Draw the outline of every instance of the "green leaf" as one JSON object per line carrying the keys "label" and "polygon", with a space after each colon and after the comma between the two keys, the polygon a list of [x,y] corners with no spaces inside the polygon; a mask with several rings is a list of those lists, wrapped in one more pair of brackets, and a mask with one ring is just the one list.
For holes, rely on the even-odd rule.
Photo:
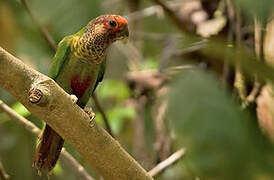
{"label": "green leaf", "polygon": [[17,102],[12,106],[12,109],[18,113],[20,115],[24,117],[26,117],[30,115],[31,114],[21,103]]}
{"label": "green leaf", "polygon": [[252,18],[255,16],[261,20],[261,21],[266,22],[269,17],[270,19],[271,12],[273,12],[274,5],[274,1],[272,0],[235,0],[236,3],[240,3],[239,4],[242,8],[242,10]]}
{"label": "green leaf", "polygon": [[158,62],[154,59],[151,58],[147,59],[143,62],[141,66],[142,66],[141,69],[144,70],[153,69],[157,69],[158,67]]}
{"label": "green leaf", "polygon": [[251,179],[257,176],[261,176],[274,178],[274,174],[272,170],[274,167],[274,163],[272,163],[274,159],[273,147],[265,141],[258,129],[256,120],[249,118],[249,116],[240,110],[239,106],[235,103],[225,90],[219,86],[217,78],[210,74],[202,71],[187,71],[179,75],[171,87],[169,98],[169,104],[168,113],[176,133],[179,145],[187,148],[187,157],[183,162],[184,164],[191,173],[204,179]]}
{"label": "green leaf", "polygon": [[130,91],[126,85],[121,81],[106,79],[100,86],[98,90],[98,95],[99,93],[100,98],[112,98],[120,100],[128,98],[130,94]]}
{"label": "green leaf", "polygon": [[132,107],[117,107],[107,112],[107,116],[112,118],[111,119],[110,124],[113,130],[116,134],[118,134],[122,128],[124,124],[125,120],[134,118],[136,113],[135,114],[135,109]]}
{"label": "green leaf", "polygon": [[[128,107],[118,106],[106,112],[107,117],[109,117],[110,125],[115,134],[121,133],[120,132],[123,126],[125,121],[134,118],[136,114],[135,109],[132,107]],[[103,121],[102,117],[100,113],[98,113],[95,119],[97,123],[103,123]]]}
{"label": "green leaf", "polygon": [[64,171],[61,165],[60,166],[60,162],[59,160],[53,170],[54,175],[61,177],[63,176]]}

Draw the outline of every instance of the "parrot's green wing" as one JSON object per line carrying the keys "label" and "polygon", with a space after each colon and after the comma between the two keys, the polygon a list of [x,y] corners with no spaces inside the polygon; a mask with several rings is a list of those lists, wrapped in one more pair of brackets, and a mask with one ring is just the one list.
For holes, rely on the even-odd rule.
{"label": "parrot's green wing", "polygon": [[70,36],[68,36],[64,38],[63,39],[58,45],[57,50],[52,62],[49,74],[49,77],[55,80],[60,72],[60,71],[62,68],[64,63],[68,58],[69,53],[70,49],[70,45],[69,42]]}
{"label": "parrot's green wing", "polygon": [[67,36],[62,39],[58,45],[56,53],[53,59],[53,61],[51,65],[49,76],[50,77],[55,80],[60,72],[66,60],[67,60],[70,53],[70,47],[71,39],[76,36],[81,36],[84,32],[86,29],[86,27],[83,27],[82,29],[75,34],[73,35]]}
{"label": "parrot's green wing", "polygon": [[97,86],[103,79],[105,73],[106,65],[106,58],[105,61],[104,59],[102,63],[101,63],[99,71],[97,80],[94,87],[93,92],[94,92]]}

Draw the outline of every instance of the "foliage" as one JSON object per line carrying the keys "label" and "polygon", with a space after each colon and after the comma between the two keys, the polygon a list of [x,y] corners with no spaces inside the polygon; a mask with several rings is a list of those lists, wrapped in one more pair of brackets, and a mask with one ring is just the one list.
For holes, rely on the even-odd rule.
{"label": "foliage", "polygon": [[[265,32],[265,25],[273,16],[274,0],[232,0],[234,14],[233,20],[229,19],[229,14],[226,3],[231,0],[209,0],[196,4],[199,0],[190,5],[183,1],[168,1],[182,19],[182,23],[186,24],[185,31],[178,27],[171,16],[159,9],[153,10],[155,4],[149,1],[101,0],[81,0],[42,1],[28,0],[28,4],[41,25],[46,28],[58,43],[64,36],[75,33],[92,18],[102,14],[111,13],[126,15],[130,14],[135,2],[138,12],[144,10],[144,15],[134,20],[129,21],[130,29],[130,44],[122,47],[116,46],[110,47],[108,55],[107,70],[104,80],[99,86],[96,92],[116,137],[123,147],[139,161],[147,169],[153,168],[161,159],[161,153],[168,155],[180,148],[186,147],[186,154],[181,161],[157,176],[157,179],[242,179],[255,180],[274,179],[274,156],[273,145],[267,137],[261,131],[256,112],[256,101],[244,110],[233,85],[235,77],[235,66],[241,66],[241,72],[245,78],[247,91],[251,91],[255,79],[262,84],[274,82],[273,67],[264,62],[262,58],[256,58],[254,47],[254,16],[262,22],[263,36]],[[1,0],[0,5],[0,45],[29,65],[47,75],[53,53],[46,41],[23,7],[19,0]],[[29,179],[38,179],[37,173],[31,168],[33,153],[37,139],[14,122],[2,111],[0,117],[0,158],[11,178],[16,180]],[[164,83],[159,86],[149,89],[142,83],[131,84],[126,79],[127,73],[132,69],[132,61],[139,66],[135,69],[144,70],[158,70],[161,75],[165,76]],[[19,103],[5,91],[0,88],[0,99],[12,107],[15,111],[40,127],[42,127],[41,121],[32,115]],[[74,180],[79,178],[75,170],[68,166],[59,163],[51,179],[55,180],[62,179]],[[196,30],[200,26],[200,31],[206,31],[200,25],[218,17],[225,18],[221,26],[216,27],[210,23],[207,27],[214,32],[215,36],[205,38]],[[99,176],[86,164],[84,159],[67,144],[66,149],[95,177]],[[88,103],[96,112],[96,122],[104,126],[102,115],[98,112],[92,100]],[[161,112],[163,106],[162,101],[167,102],[167,114]],[[175,73],[170,73],[170,69],[174,68],[181,69]],[[190,66],[190,70],[183,69],[185,65]],[[236,16],[237,10],[240,15],[240,21]],[[159,131],[159,123],[163,126]],[[227,77],[223,74],[227,70]]]}
{"label": "foliage", "polygon": [[273,10],[274,4],[274,2],[271,0],[258,1],[254,0],[235,0],[235,2],[240,4],[241,5],[243,9],[246,13],[248,15],[252,18],[253,16],[254,15],[262,21],[265,22],[269,19],[269,17],[271,14]]}
{"label": "foliage", "polygon": [[181,162],[190,168],[195,174],[204,179],[256,179],[257,175],[270,178],[274,176],[273,172],[274,164],[272,163],[274,155],[272,150],[273,146],[269,145],[259,132],[258,126],[256,120],[247,113],[240,110],[240,108],[233,99],[220,85],[215,76],[209,73],[198,69],[198,70],[181,73],[174,82],[170,94],[170,99],[169,114],[172,119],[175,130],[178,137],[178,143],[188,149],[188,154],[186,159]]}

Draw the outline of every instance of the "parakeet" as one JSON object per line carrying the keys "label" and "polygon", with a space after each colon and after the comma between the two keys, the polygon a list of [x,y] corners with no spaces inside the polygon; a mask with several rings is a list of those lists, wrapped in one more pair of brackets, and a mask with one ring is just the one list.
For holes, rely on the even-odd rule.
{"label": "parakeet", "polygon": [[[67,93],[75,95],[78,99],[77,104],[82,108],[84,108],[90,97],[95,90],[98,83],[102,81],[106,66],[106,50],[108,46],[117,40],[123,40],[128,38],[129,34],[127,21],[124,17],[117,15],[102,15],[91,20],[88,24],[75,34],[64,37],[62,41],[58,45],[50,70],[49,76],[59,84]],[[42,169],[49,173],[54,167],[57,161],[64,142],[61,136],[57,133],[48,125],[46,125],[43,131],[38,145],[35,152],[33,166],[37,168],[40,172]]]}

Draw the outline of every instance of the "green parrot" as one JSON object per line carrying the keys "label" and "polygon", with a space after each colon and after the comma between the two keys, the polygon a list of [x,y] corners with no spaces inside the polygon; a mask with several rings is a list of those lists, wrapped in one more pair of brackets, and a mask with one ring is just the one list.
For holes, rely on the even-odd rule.
{"label": "green parrot", "polygon": [[[106,50],[108,46],[117,40],[126,40],[129,35],[127,20],[123,17],[118,15],[102,15],[93,19],[83,28],[75,34],[64,37],[62,41],[58,44],[57,51],[53,59],[50,71],[49,76],[59,84],[67,93],[75,95],[78,99],[77,104],[82,108],[84,108],[99,82],[101,82],[103,78],[106,66]],[[40,138],[34,157],[33,167],[36,167],[39,171],[44,170],[49,173],[54,167],[60,154],[64,141],[61,136],[57,133],[48,125],[46,125]]]}

